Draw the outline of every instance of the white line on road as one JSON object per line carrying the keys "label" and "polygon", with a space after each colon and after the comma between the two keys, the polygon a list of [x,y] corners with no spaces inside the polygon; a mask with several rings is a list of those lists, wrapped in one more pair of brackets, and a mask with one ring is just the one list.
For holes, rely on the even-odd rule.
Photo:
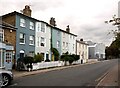
{"label": "white line on road", "polygon": [[19,84],[15,83],[9,86],[15,86]]}

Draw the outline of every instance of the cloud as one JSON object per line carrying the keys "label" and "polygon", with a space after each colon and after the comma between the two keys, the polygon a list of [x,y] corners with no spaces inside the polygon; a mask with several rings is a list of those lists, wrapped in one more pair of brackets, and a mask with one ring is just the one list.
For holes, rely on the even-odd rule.
{"label": "cloud", "polygon": [[32,12],[32,16],[37,19],[49,22],[50,17],[54,17],[56,19],[57,25],[60,28],[64,30],[65,30],[67,25],[70,25],[71,32],[77,34],[78,36],[78,38],[82,38],[86,40],[90,40],[98,42],[105,42],[105,44],[109,44],[112,38],[112,36],[107,36],[108,31],[112,29],[115,29],[109,25],[105,26],[107,25],[103,22],[110,19],[111,19],[114,14],[117,14],[118,2],[120,0],[26,0],[28,1],[22,0],[0,0],[0,8],[3,8],[1,9],[0,10],[0,15],[6,14],[12,12],[12,11],[16,11],[20,12],[24,7],[26,5],[31,5]]}

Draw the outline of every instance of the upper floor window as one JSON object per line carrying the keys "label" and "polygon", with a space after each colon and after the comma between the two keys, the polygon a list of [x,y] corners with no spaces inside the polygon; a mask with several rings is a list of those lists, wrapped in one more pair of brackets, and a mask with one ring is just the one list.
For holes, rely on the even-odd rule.
{"label": "upper floor window", "polygon": [[57,41],[57,48],[61,47],[60,46],[60,41]]}
{"label": "upper floor window", "polygon": [[34,23],[32,22],[30,22],[30,29],[33,30],[34,30]]}
{"label": "upper floor window", "polygon": [[20,25],[21,27],[25,27],[25,19],[21,18],[20,21]]}
{"label": "upper floor window", "polygon": [[41,23],[41,32],[45,32],[45,24],[43,23]]}
{"label": "upper floor window", "polygon": [[44,48],[45,44],[45,38],[43,37],[41,37],[41,46],[43,46]]}
{"label": "upper floor window", "polygon": [[3,42],[4,40],[4,30],[2,29],[0,29],[0,42]]}
{"label": "upper floor window", "polygon": [[32,36],[29,36],[29,43],[30,45],[34,45],[34,36],[30,35]]}
{"label": "upper floor window", "polygon": [[40,24],[38,24],[38,29],[37,27],[38,30],[36,31],[40,32]]}
{"label": "upper floor window", "polygon": [[40,44],[40,37],[37,37],[37,45],[39,48]]}
{"label": "upper floor window", "polygon": [[60,36],[60,31],[57,31],[57,35]]}
{"label": "upper floor window", "polygon": [[20,44],[25,44],[25,34],[21,33],[20,34]]}
{"label": "upper floor window", "polygon": [[63,42],[63,48],[65,48],[65,42]]}
{"label": "upper floor window", "polygon": [[73,52],[75,48],[75,44],[73,44]]}
{"label": "upper floor window", "polygon": [[63,38],[65,38],[65,33],[63,31]]}
{"label": "upper floor window", "polygon": [[68,49],[68,43],[66,43],[66,49]]}

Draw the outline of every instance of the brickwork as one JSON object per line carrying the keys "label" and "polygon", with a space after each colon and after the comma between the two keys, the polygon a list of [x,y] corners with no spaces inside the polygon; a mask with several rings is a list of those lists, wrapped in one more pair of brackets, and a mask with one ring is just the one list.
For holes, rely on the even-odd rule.
{"label": "brickwork", "polygon": [[14,46],[14,51],[16,51],[16,30],[8,29],[4,29],[4,42],[10,44]]}
{"label": "brickwork", "polygon": [[11,15],[13,16],[9,15],[6,17],[2,17],[2,21],[3,21],[14,26],[15,26],[15,19],[16,21],[15,15]]}

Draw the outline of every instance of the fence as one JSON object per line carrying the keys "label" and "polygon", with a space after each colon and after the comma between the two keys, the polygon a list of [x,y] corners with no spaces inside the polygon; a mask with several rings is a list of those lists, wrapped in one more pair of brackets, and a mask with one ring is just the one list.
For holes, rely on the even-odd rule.
{"label": "fence", "polygon": [[43,62],[37,63],[33,63],[33,70],[36,70],[46,68],[55,67],[64,66],[64,62],[62,61],[53,61],[51,62]]}

